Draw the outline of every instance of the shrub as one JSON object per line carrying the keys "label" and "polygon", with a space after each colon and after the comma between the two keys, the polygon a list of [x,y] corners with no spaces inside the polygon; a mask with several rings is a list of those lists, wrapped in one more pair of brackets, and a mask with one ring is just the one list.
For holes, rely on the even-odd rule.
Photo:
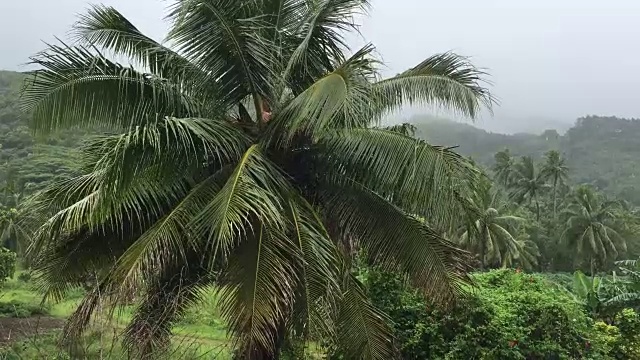
{"label": "shrub", "polygon": [[18,281],[26,283],[30,282],[32,278],[32,274],[31,271],[24,271],[19,273],[18,278],[17,276]]}
{"label": "shrub", "polygon": [[38,305],[25,303],[15,300],[3,303],[0,303],[0,317],[26,318],[33,316],[44,315],[48,313],[48,309]]}
{"label": "shrub", "polygon": [[616,354],[618,359],[640,359],[640,316],[634,309],[625,309],[615,315],[615,323],[619,330],[620,334],[620,339],[615,349]]}
{"label": "shrub", "polygon": [[370,271],[366,281],[371,298],[375,305],[387,312],[393,320],[397,339],[397,345],[403,359],[501,359],[508,360],[525,359],[529,360],[566,359],[603,359],[609,349],[599,341],[591,342],[594,332],[593,323],[569,294],[541,276],[524,274],[509,270],[495,270],[473,276],[477,286],[470,290],[468,296],[446,311],[435,307],[421,295],[405,287],[402,281],[392,274]]}
{"label": "shrub", "polygon": [[10,278],[14,276],[16,265],[16,253],[13,252],[3,247],[0,247],[0,283],[4,283],[7,278]]}

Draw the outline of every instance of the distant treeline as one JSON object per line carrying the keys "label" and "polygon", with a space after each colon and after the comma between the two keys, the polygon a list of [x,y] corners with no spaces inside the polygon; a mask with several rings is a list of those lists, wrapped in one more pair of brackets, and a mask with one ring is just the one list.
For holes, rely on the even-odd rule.
{"label": "distant treeline", "polygon": [[588,183],[615,197],[629,201],[637,205],[640,205],[640,185],[637,176],[640,176],[640,120],[611,117],[587,116],[576,121],[575,125],[563,135],[554,130],[547,130],[540,134],[519,134],[507,135],[488,132],[470,125],[451,121],[426,117],[415,117],[410,121],[417,126],[417,135],[435,144],[450,145],[457,145],[460,153],[471,157],[480,164],[487,167],[494,163],[494,153],[508,148],[513,156],[530,156],[540,159],[547,150],[559,150],[566,159],[572,175],[571,181],[578,184]]}

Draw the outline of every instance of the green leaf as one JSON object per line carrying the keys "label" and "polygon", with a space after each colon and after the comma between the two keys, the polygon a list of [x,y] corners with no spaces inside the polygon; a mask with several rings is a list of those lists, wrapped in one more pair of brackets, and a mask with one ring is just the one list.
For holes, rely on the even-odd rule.
{"label": "green leaf", "polygon": [[291,264],[300,254],[295,244],[284,234],[277,229],[270,228],[257,222],[253,228],[255,232],[246,234],[244,240],[229,258],[228,266],[219,279],[219,304],[221,315],[226,321],[230,332],[234,337],[237,347],[246,358],[252,358],[257,354],[272,354],[276,344],[276,336],[284,324],[287,314],[291,309],[294,295],[293,290],[299,278]]}
{"label": "green leaf", "polygon": [[390,200],[395,204],[410,212],[427,218],[432,225],[445,230],[460,213],[469,210],[468,198],[472,192],[478,180],[479,172],[465,159],[448,148],[437,146],[391,131],[380,129],[357,129],[349,131],[342,131],[324,139],[317,144],[319,152],[316,157],[321,169],[338,179],[343,178],[350,178]]}
{"label": "green leaf", "polygon": [[495,100],[486,88],[481,85],[487,82],[484,78],[486,73],[474,67],[468,59],[453,53],[445,53],[432,56],[416,66],[394,77],[380,81],[374,84],[375,104],[380,117],[399,108],[407,103],[412,104],[425,104],[449,109],[470,117],[475,118],[483,106],[490,110]]}
{"label": "green leaf", "polygon": [[337,345],[346,358],[369,360],[377,359],[382,360],[392,359],[396,357],[393,341],[393,333],[390,326],[391,322],[388,316],[373,306],[369,301],[360,282],[353,275],[347,275],[345,281],[345,292],[341,301],[339,314],[337,320]]}
{"label": "green leaf", "polygon": [[80,46],[71,47],[63,45],[49,45],[49,49],[32,58],[32,62],[39,67],[25,82],[21,99],[24,110],[33,113],[33,126],[37,133],[44,133],[63,128],[93,127],[122,128],[154,122],[166,116],[185,117],[198,114],[198,101],[183,93],[179,87],[150,75],[138,72],[132,67],[126,67],[111,61],[100,54]]}
{"label": "green leaf", "polygon": [[467,276],[469,257],[468,253],[459,249],[423,222],[409,215],[380,196],[359,184],[353,182],[349,185],[325,183],[322,187],[325,208],[329,209],[327,215],[343,232],[342,236],[357,242],[371,265],[379,265],[387,270],[400,272],[411,280],[414,286],[418,287],[436,302],[447,304],[462,294],[462,284],[470,282]]}

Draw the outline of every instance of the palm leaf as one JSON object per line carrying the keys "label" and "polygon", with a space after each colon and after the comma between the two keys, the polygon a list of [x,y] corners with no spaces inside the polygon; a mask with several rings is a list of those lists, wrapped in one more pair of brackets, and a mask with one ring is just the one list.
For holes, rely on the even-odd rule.
{"label": "palm leaf", "polygon": [[221,287],[219,291],[221,315],[227,322],[228,328],[236,341],[236,346],[245,358],[252,358],[257,354],[268,354],[274,351],[277,340],[276,336],[284,330],[280,328],[284,325],[286,314],[290,311],[293,301],[293,290],[298,280],[296,273],[291,265],[300,254],[295,244],[285,235],[278,230],[267,227],[262,224],[254,224],[255,233],[246,235],[245,239],[229,258],[228,265],[218,282]]}
{"label": "palm leaf", "polygon": [[447,148],[431,145],[423,141],[382,129],[358,129],[340,132],[319,142],[317,146],[319,152],[315,158],[320,162],[319,171],[331,174],[338,179],[346,177],[356,181],[382,195],[409,212],[423,216],[434,226],[446,229],[451,221],[464,212],[473,211],[468,199],[478,180],[479,172],[464,158]]}
{"label": "palm leaf", "polygon": [[144,173],[163,181],[188,173],[196,173],[206,167],[218,168],[224,165],[238,160],[250,144],[249,138],[238,128],[225,120],[166,118],[160,121],[137,127],[128,132],[118,135],[109,135],[95,138],[84,146],[82,157],[86,158],[87,167],[104,171],[104,184],[116,184],[115,188],[103,187],[112,194],[124,190],[132,180]]}
{"label": "palm leaf", "polygon": [[305,2],[307,3],[297,27],[293,33],[295,41],[295,47],[288,58],[283,77],[287,83],[293,90],[294,94],[299,94],[306,89],[319,78],[328,72],[332,72],[336,66],[344,61],[344,49],[348,48],[344,39],[344,35],[347,31],[357,29],[352,20],[355,15],[366,12],[369,7],[369,0],[325,0],[316,2]]}
{"label": "palm leaf", "polygon": [[146,68],[152,73],[163,78],[184,79],[180,74],[185,71],[192,71],[191,75],[205,76],[206,74],[192,65],[184,58],[175,52],[145,35],[123,15],[113,7],[102,5],[92,5],[86,13],[79,16],[78,22],[74,25],[73,32],[74,37],[77,41],[86,45],[99,46],[110,51],[115,55],[121,55],[134,60]]}
{"label": "palm leaf", "polygon": [[319,216],[305,200],[301,199],[297,201],[291,200],[289,205],[290,217],[293,230],[293,237],[302,257],[300,267],[296,273],[300,274],[300,288],[297,292],[292,319],[292,327],[296,336],[304,340],[327,338],[332,337],[331,328],[332,315],[335,311],[336,302],[340,294],[340,285],[337,281],[339,272],[339,261],[340,255],[335,244],[330,238]]}
{"label": "palm leaf", "polygon": [[279,168],[268,159],[262,155],[259,145],[253,145],[245,153],[230,176],[215,197],[211,198],[208,204],[194,220],[192,224],[194,231],[205,236],[208,249],[213,249],[215,255],[211,257],[216,260],[218,255],[224,258],[236,244],[238,239],[253,233],[252,223],[257,220],[273,231],[285,229],[286,219],[283,213],[286,206],[281,195],[289,189],[289,185]]}
{"label": "palm leaf", "polygon": [[233,94],[228,97],[239,101],[251,94],[253,98],[257,114],[261,114],[263,107],[261,98],[273,99],[272,85],[277,77],[278,63],[273,51],[274,46],[271,40],[264,37],[262,29],[266,27],[264,20],[259,17],[261,8],[258,2],[251,0],[188,0],[177,2],[173,7],[168,17],[174,20],[174,25],[168,36],[168,40],[176,44],[178,50],[217,81],[223,94]]}
{"label": "palm leaf", "polygon": [[202,254],[198,252],[190,252],[185,260],[176,262],[163,268],[154,279],[149,280],[139,305],[135,309],[132,321],[126,327],[124,345],[130,356],[143,359],[155,355],[160,351],[165,351],[169,350],[171,332],[173,328],[189,308],[202,305],[203,290],[212,283],[212,277],[206,266],[202,266]]}
{"label": "palm leaf", "polygon": [[395,350],[393,344],[393,333],[390,325],[391,321],[386,314],[375,308],[369,301],[359,281],[353,275],[347,275],[345,281],[345,291],[340,304],[340,309],[336,324],[338,337],[337,343],[338,348],[347,359],[356,359],[371,360],[375,359],[384,360],[395,358]]}
{"label": "palm leaf", "polygon": [[481,86],[487,81],[483,78],[487,73],[474,67],[467,59],[451,52],[432,56],[416,66],[394,77],[374,83],[375,103],[380,116],[397,109],[407,103],[413,104],[420,103],[448,108],[475,119],[483,105],[490,110],[495,100],[485,87]]}
{"label": "palm leaf", "polygon": [[462,284],[469,282],[467,265],[470,258],[468,253],[459,249],[423,222],[407,214],[377,194],[352,181],[351,185],[325,183],[322,187],[325,209],[330,209],[326,215],[343,230],[342,236],[356,239],[364,254],[371,265],[380,265],[387,270],[400,272],[409,278],[413,284],[436,302],[447,304],[462,294]]}
{"label": "palm leaf", "polygon": [[39,67],[25,82],[21,100],[23,109],[33,113],[33,126],[36,132],[46,132],[62,128],[79,127],[108,127],[121,128],[153,122],[166,116],[184,117],[198,114],[198,101],[182,92],[180,88],[147,74],[138,72],[132,67],[126,67],[111,61],[99,53],[80,46],[71,47],[63,45],[50,45],[48,50],[32,58],[32,62]]}
{"label": "palm leaf", "polygon": [[296,135],[303,134],[316,140],[326,135],[329,130],[360,128],[369,122],[368,112],[371,106],[370,87],[370,79],[374,73],[374,62],[370,58],[373,47],[365,46],[348,59],[335,70],[321,78],[287,104],[273,121],[270,126],[267,136],[274,140],[287,143]]}

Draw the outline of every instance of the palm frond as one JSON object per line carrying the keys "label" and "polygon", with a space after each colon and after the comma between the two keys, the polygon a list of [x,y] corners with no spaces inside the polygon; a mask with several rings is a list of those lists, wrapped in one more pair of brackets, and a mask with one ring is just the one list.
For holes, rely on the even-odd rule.
{"label": "palm frond", "polygon": [[424,104],[441,107],[456,111],[466,116],[475,118],[483,106],[491,110],[495,100],[488,90],[484,86],[486,73],[474,67],[468,59],[453,53],[445,53],[432,56],[416,66],[394,77],[380,81],[374,84],[375,101],[373,106],[377,106],[378,118],[391,111],[396,110],[407,103],[414,104]]}
{"label": "palm frond", "polygon": [[138,72],[132,67],[127,67],[111,61],[96,51],[80,46],[71,47],[63,44],[51,46],[45,51],[32,58],[32,62],[40,68],[31,74],[25,82],[21,98],[21,104],[24,109],[33,113],[33,126],[36,132],[46,132],[62,128],[85,127],[103,127],[124,128],[155,121],[166,116],[185,117],[199,114],[199,101],[183,93],[179,87],[147,74]]}
{"label": "palm frond", "polygon": [[272,231],[281,230],[286,227],[286,218],[283,213],[286,208],[282,195],[287,192],[290,186],[280,169],[261,153],[260,145],[253,145],[246,151],[225,183],[220,190],[194,220],[192,224],[194,231],[205,236],[208,249],[212,249],[215,255],[211,257],[216,260],[218,256],[226,257],[237,243],[238,239],[253,233],[252,223],[257,220]]}
{"label": "palm frond", "polygon": [[340,267],[339,261],[340,255],[336,245],[329,236],[319,216],[311,206],[304,199],[291,200],[289,204],[289,214],[293,231],[293,236],[302,258],[297,272],[300,278],[300,288],[297,292],[292,319],[292,329],[297,337],[304,341],[314,339],[329,338],[335,335],[331,333],[332,327],[331,320],[335,311],[336,300],[340,298],[340,285],[337,281]]}
{"label": "palm frond", "polygon": [[319,78],[328,72],[332,72],[335,68],[344,61],[344,50],[348,48],[344,36],[347,31],[355,30],[356,26],[353,21],[354,16],[366,12],[370,6],[368,0],[325,0],[316,2],[307,2],[306,8],[301,17],[303,21],[298,22],[298,28],[294,30],[295,47],[288,59],[284,71],[283,77],[289,87],[293,89],[294,94],[299,94],[306,89]]}
{"label": "palm frond", "polygon": [[134,311],[133,318],[126,328],[124,345],[131,357],[143,359],[155,355],[161,355],[169,349],[171,332],[173,328],[189,308],[200,305],[204,289],[212,283],[213,279],[206,266],[202,265],[201,254],[197,252],[192,252],[182,261],[175,262],[168,266],[163,267],[156,277],[148,280],[141,301]]}
{"label": "palm frond", "polygon": [[176,177],[182,177],[187,173],[196,173],[206,167],[215,168],[238,160],[251,143],[242,130],[225,120],[192,118],[186,119],[166,118],[159,121],[136,127],[125,133],[117,135],[108,135],[95,138],[83,146],[82,153],[88,168],[95,171],[102,169],[104,175],[102,187],[108,194],[114,194],[125,189],[136,177],[144,173],[157,179],[167,180]]}
{"label": "palm frond", "polygon": [[606,303],[607,305],[628,304],[640,301],[640,292],[632,292],[628,293],[624,293],[619,295],[617,295],[607,300]]}
{"label": "palm frond", "polygon": [[400,272],[409,278],[412,283],[437,303],[448,304],[462,294],[462,285],[469,282],[467,275],[470,257],[468,253],[458,248],[425,223],[406,213],[377,194],[352,181],[350,185],[326,183],[321,187],[328,217],[343,230],[342,236],[357,241],[369,263],[373,265],[379,265],[387,270]]}
{"label": "palm frond", "polygon": [[373,47],[365,46],[335,70],[319,79],[303,92],[288,103],[271,123],[267,137],[273,140],[287,143],[296,135],[302,134],[315,140],[326,135],[329,130],[361,128],[368,123],[371,104],[369,79],[375,72],[375,63],[370,57]]}
{"label": "palm frond", "polygon": [[320,163],[320,171],[331,174],[337,178],[348,177],[373,190],[409,212],[425,217],[432,225],[445,230],[462,212],[473,211],[468,200],[481,175],[470,162],[448,148],[433,145],[398,133],[380,129],[359,129],[348,131],[342,131],[317,143],[319,152],[316,157]]}
{"label": "palm frond", "polygon": [[220,298],[219,305],[222,317],[226,320],[229,331],[236,341],[236,346],[244,358],[254,358],[256,354],[268,354],[273,352],[276,347],[278,333],[282,336],[286,317],[292,307],[294,296],[294,288],[298,281],[298,276],[292,265],[300,255],[299,250],[289,237],[277,230],[258,223],[253,226],[255,233],[245,235],[243,241],[229,258],[228,266],[218,280]]}
{"label": "palm frond", "polygon": [[271,39],[266,38],[263,31],[268,25],[262,17],[260,3],[252,0],[188,0],[176,2],[173,6],[169,15],[174,24],[168,35],[168,40],[176,44],[179,51],[218,82],[222,94],[233,94],[228,97],[239,101],[248,95],[252,95],[258,115],[263,109],[262,98],[269,100],[274,99],[273,88],[279,66],[274,52],[275,47]]}
{"label": "palm frond", "polygon": [[118,259],[109,272],[108,281],[115,284],[115,289],[121,293],[125,293],[130,289],[143,284],[145,280],[153,279],[155,275],[175,263],[188,263],[187,254],[193,251],[198,251],[203,257],[201,234],[195,233],[190,225],[196,216],[201,213],[207,204],[209,199],[216,195],[232,171],[229,167],[225,167],[204,180],[192,188],[186,196],[166,215],[161,218],[137,238]]}
{"label": "palm frond", "polygon": [[344,281],[345,292],[341,300],[339,315],[337,319],[336,332],[338,334],[337,345],[347,359],[380,360],[394,359],[396,355],[393,343],[393,333],[390,326],[391,322],[388,316],[373,306],[369,301],[360,282],[352,275],[347,275]]}

